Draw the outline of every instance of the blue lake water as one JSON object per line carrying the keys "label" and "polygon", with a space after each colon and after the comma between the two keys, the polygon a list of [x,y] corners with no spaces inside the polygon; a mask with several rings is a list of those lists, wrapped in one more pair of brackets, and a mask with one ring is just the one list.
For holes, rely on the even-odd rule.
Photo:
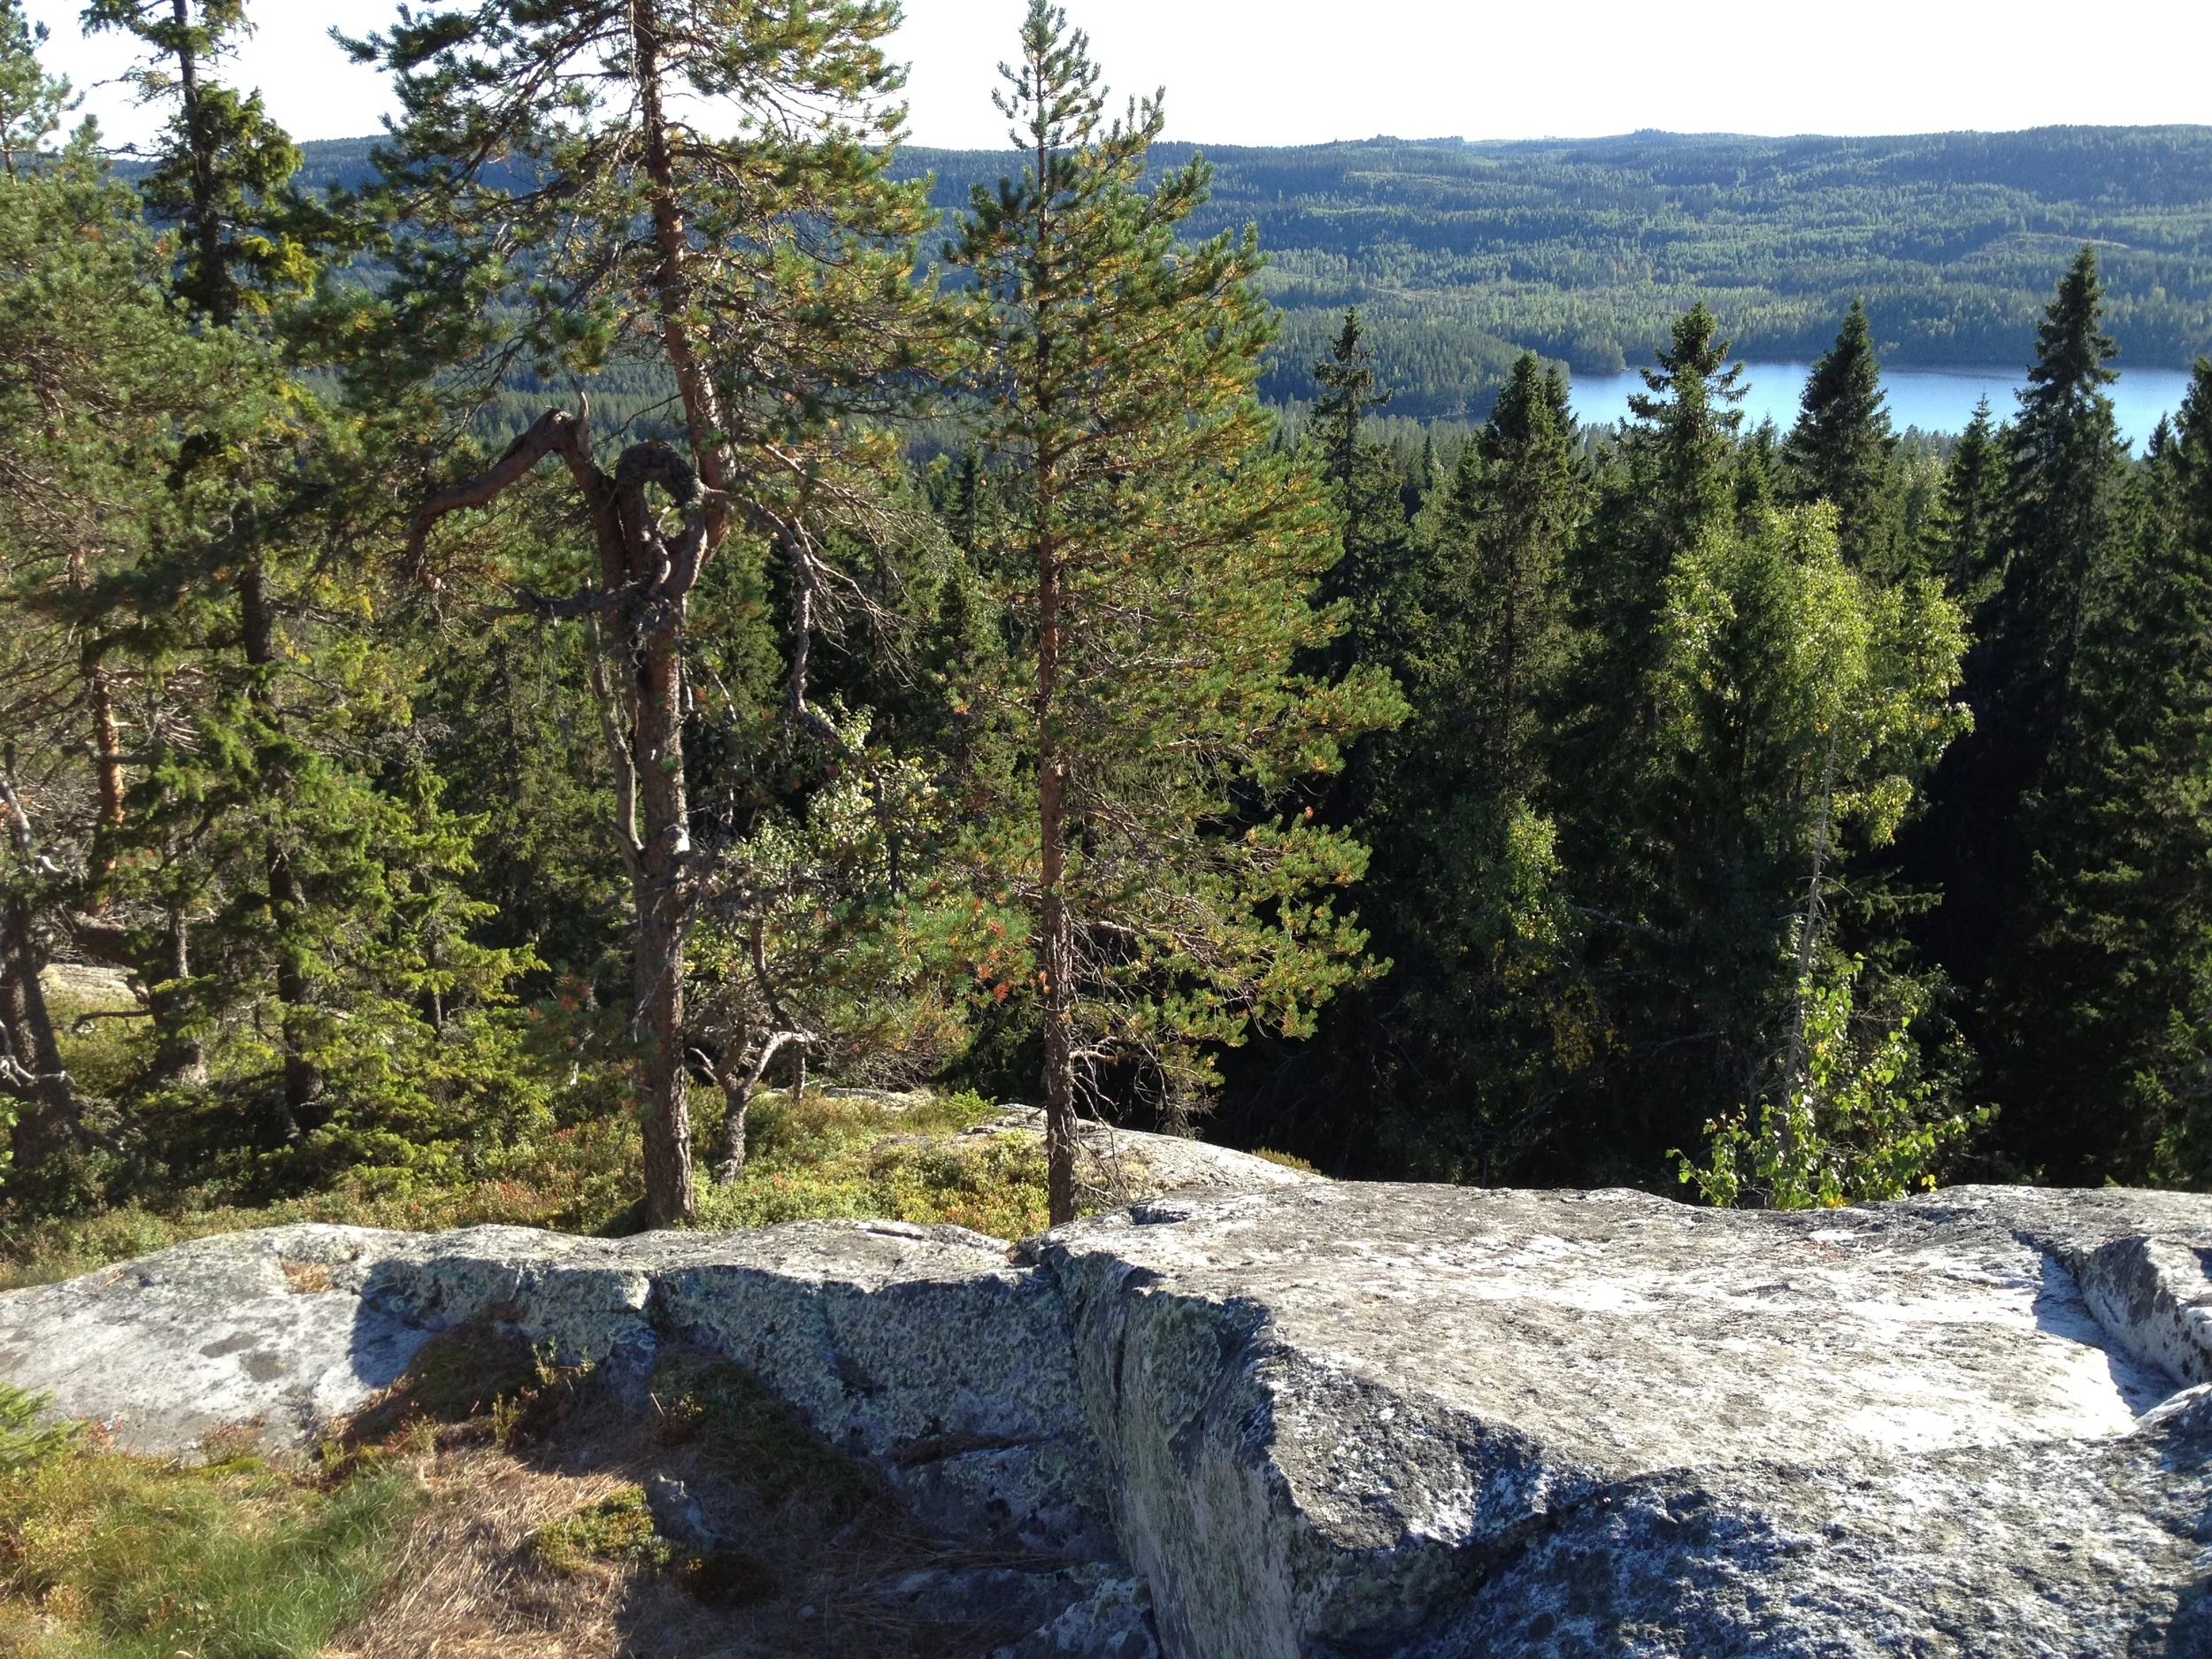
{"label": "blue lake water", "polygon": [[[2016,392],[2026,383],[2024,373],[1980,368],[1900,368],[1883,370],[1882,380],[1893,429],[1901,432],[1913,426],[1932,433],[1957,433],[1967,425],[1977,400],[1986,395],[1994,418],[2002,422],[2016,411]],[[2162,418],[2178,408],[2191,379],[2185,371],[2158,368],[2123,369],[2119,381],[2110,388],[2121,433],[2138,448]],[[1745,431],[1770,418],[1785,433],[1793,424],[1809,365],[1801,362],[1746,362]],[[1640,376],[1633,370],[1619,374],[1577,376],[1570,397],[1576,419],[1586,424],[1610,423],[1627,418],[1629,395],[1644,388]]]}

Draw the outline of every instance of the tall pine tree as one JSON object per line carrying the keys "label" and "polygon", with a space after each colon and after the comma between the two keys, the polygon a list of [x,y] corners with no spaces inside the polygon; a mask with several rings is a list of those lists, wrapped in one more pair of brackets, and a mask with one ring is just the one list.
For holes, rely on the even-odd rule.
{"label": "tall pine tree", "polygon": [[816,785],[857,760],[813,695],[817,639],[865,597],[838,551],[871,541],[884,449],[853,418],[910,406],[918,367],[945,343],[934,297],[914,280],[913,240],[929,222],[924,195],[889,176],[901,75],[882,50],[895,14],[876,0],[494,0],[467,12],[411,14],[353,50],[394,73],[404,116],[378,158],[380,201],[408,218],[384,288],[352,298],[347,375],[356,398],[386,407],[434,388],[492,394],[515,363],[534,363],[547,379],[585,377],[614,362],[672,385],[680,442],[635,442],[603,461],[585,418],[548,410],[492,465],[424,496],[408,556],[430,580],[497,590],[516,574],[457,557],[439,574],[430,533],[447,514],[488,507],[556,460],[572,488],[570,521],[592,549],[581,594],[524,602],[541,618],[593,618],[594,685],[616,788],[615,842],[631,879],[635,1097],[642,1125],[648,1221],[674,1225],[695,1212],[688,1085],[692,1048],[720,1047],[687,1018],[686,942],[716,861],[695,835],[686,728],[701,699],[691,651],[727,565],[778,565],[781,695],[733,719],[733,740],[777,751]]}
{"label": "tall pine tree", "polygon": [[976,195],[950,259],[974,276],[976,317],[988,349],[981,416],[1003,503],[978,561],[995,579],[1015,644],[996,686],[979,688],[1010,731],[1015,758],[977,856],[1018,918],[1041,1024],[1052,1220],[1075,1214],[1077,1104],[1122,1073],[1171,1110],[1211,1082],[1203,1045],[1239,1043],[1255,1021],[1296,1032],[1353,967],[1363,939],[1333,900],[1365,864],[1364,849],[1342,834],[1270,810],[1286,787],[1334,767],[1341,743],[1400,712],[1386,680],[1358,670],[1326,685],[1298,673],[1296,658],[1325,646],[1343,618],[1311,600],[1340,549],[1325,500],[1301,458],[1279,453],[1253,389],[1271,329],[1254,234],[1179,246],[1176,227],[1206,196],[1202,161],[1139,188],[1164,117],[1156,99],[1110,124],[1086,39],[1044,0],[1033,0],[1001,104],[1025,158],[1023,174]]}

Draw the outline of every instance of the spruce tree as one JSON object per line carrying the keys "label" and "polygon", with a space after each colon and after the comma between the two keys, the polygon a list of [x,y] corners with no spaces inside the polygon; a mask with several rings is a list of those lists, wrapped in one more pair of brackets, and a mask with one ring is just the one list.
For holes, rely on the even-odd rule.
{"label": "spruce tree", "polygon": [[1529,354],[1519,360],[1435,507],[1404,652],[1403,674],[1414,716],[1383,744],[1383,785],[1363,827],[1376,845],[1364,908],[1394,967],[1393,979],[1349,1002],[1368,1004],[1369,1030],[1340,1033],[1373,1058],[1340,1082],[1349,1089],[1361,1069],[1382,1074],[1409,1133],[1398,1156],[1439,1174],[1489,1182],[1527,1163],[1529,1148],[1548,1140],[1548,1114],[1567,1079],[1592,1057],[1586,991],[1577,972],[1575,926],[1557,859],[1547,726],[1572,648],[1565,559],[1587,507],[1563,380]]}
{"label": "spruce tree", "polygon": [[1955,445],[1944,478],[1937,562],[1953,597],[1973,611],[1989,596],[1997,527],[2002,510],[2002,456],[2008,435],[1993,425],[1987,397],[1979,398],[1969,423]]}
{"label": "spruce tree", "polygon": [[1481,780],[1503,800],[1526,803],[1545,793],[1542,724],[1571,649],[1566,602],[1566,558],[1584,510],[1584,488],[1572,456],[1573,423],[1564,379],[1528,354],[1518,359],[1486,422],[1465,449],[1438,525],[1432,574],[1424,587],[1424,609],[1439,640],[1449,640],[1448,658],[1424,664],[1432,692],[1457,704],[1446,721],[1471,747],[1477,764],[1464,781]]}
{"label": "spruce tree", "polygon": [[2116,549],[2095,571],[2062,722],[2041,787],[2023,805],[2030,889],[2016,949],[2003,958],[1991,989],[1987,1048],[2010,1155],[2038,1178],[2073,1184],[2206,1184],[2212,1169],[2212,364],[2201,359],[2170,435],[2163,428],[2143,472],[2141,521],[2130,547]]}
{"label": "spruce tree", "polygon": [[1869,324],[1862,302],[1854,299],[1833,347],[1815,362],[1801,396],[1800,417],[1781,448],[1793,501],[1826,500],[1836,507],[1839,544],[1847,561],[1855,567],[1891,574],[1882,510],[1883,486],[1893,442]]}
{"label": "spruce tree", "polygon": [[143,102],[176,105],[166,134],[140,187],[152,216],[182,227],[174,288],[189,307],[221,326],[311,288],[319,263],[315,242],[333,228],[290,188],[303,156],[288,134],[269,119],[259,91],[242,92],[211,78],[214,66],[250,28],[244,0],[91,0],[83,15],[87,31],[125,33],[142,42],[148,55],[134,76]]}
{"label": "spruce tree", "polygon": [[[1391,663],[1401,636],[1411,557],[1405,485],[1390,449],[1365,436],[1364,420],[1390,402],[1356,308],[1348,310],[1327,357],[1311,368],[1319,390],[1309,431],[1322,459],[1322,472],[1343,520],[1343,556],[1325,579],[1325,597],[1349,606],[1349,624],[1333,649],[1333,665],[1339,673],[1354,663]],[[1333,816],[1342,819],[1356,814],[1349,795],[1360,793],[1356,781],[1350,792],[1340,787]]]}
{"label": "spruce tree", "polygon": [[1975,646],[1967,661],[1966,691],[1976,727],[1947,757],[1934,784],[1932,810],[1906,849],[1905,869],[1916,885],[1941,890],[1943,902],[1924,929],[1929,951],[1961,986],[1979,995],[2001,953],[2016,941],[2028,894],[2031,854],[2022,819],[2024,798],[2054,781],[2047,772],[2061,731],[2070,716],[2075,659],[2092,588],[2118,544],[2126,457],[2106,388],[2116,376],[2107,365],[2116,349],[2101,330],[2101,292],[2093,250],[2085,247],[2062,280],[2038,332],[2038,357],[2005,444],[2002,508],[1992,540],[1996,586],[1974,618]]}
{"label": "spruce tree", "polygon": [[1210,1084],[1206,1046],[1240,1042],[1255,1022],[1295,1033],[1353,967],[1363,940],[1333,895],[1361,872],[1364,850],[1344,834],[1271,810],[1286,787],[1332,769],[1343,742],[1400,712],[1386,680],[1358,669],[1327,685],[1297,673],[1296,658],[1325,646],[1343,619],[1310,601],[1340,550],[1325,498],[1302,459],[1277,452],[1254,388],[1271,329],[1254,234],[1179,245],[1176,227],[1206,196],[1203,162],[1171,172],[1144,190],[1145,158],[1164,120],[1156,98],[1110,124],[1086,39],[1042,0],[1033,0],[1000,105],[1025,157],[1022,175],[976,193],[949,261],[973,277],[974,315],[987,352],[980,415],[1002,502],[978,563],[995,582],[1014,643],[998,680],[976,692],[1010,733],[1014,756],[977,842],[979,892],[1002,891],[1025,950],[995,971],[1007,987],[1025,976],[1041,1021],[1051,1219],[1069,1220],[1077,1208],[1076,1110],[1118,1070],[1171,1112]]}
{"label": "spruce tree", "polygon": [[1957,612],[1923,581],[1886,585],[1846,565],[1837,549],[1830,507],[1773,510],[1738,495],[1744,466],[1732,449],[1734,372],[1701,307],[1681,319],[1624,442],[1624,454],[1576,556],[1580,634],[1562,702],[1557,775],[1576,780],[1558,804],[1563,886],[1580,926],[1598,1057],[1561,1111],[1622,1179],[1647,1179],[1670,1146],[1690,1146],[1698,1123],[1724,1106],[1746,1111],[1782,1078],[1812,974],[1840,972],[1830,913],[1842,862],[1893,835],[1917,778],[1956,727],[1949,700],[1961,641]]}
{"label": "spruce tree", "polygon": [[1563,705],[1560,742],[1571,770],[1589,780],[1589,809],[1578,811],[1570,837],[1590,837],[1579,856],[1605,862],[1597,847],[1615,837],[1609,810],[1620,802],[1659,712],[1649,702],[1661,623],[1674,569],[1685,553],[1727,527],[1735,517],[1736,437],[1741,423],[1741,365],[1731,363],[1714,316],[1700,303],[1674,324],[1670,346],[1655,353],[1656,366],[1641,371],[1647,390],[1630,398],[1632,415],[1614,464],[1604,478],[1590,534],[1577,545],[1571,570],[1578,626],[1587,639]]}

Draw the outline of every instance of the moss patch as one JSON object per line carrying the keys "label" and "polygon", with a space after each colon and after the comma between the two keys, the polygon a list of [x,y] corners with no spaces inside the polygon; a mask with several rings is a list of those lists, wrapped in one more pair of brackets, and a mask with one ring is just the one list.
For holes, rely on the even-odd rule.
{"label": "moss patch", "polygon": [[672,1545],[658,1534],[642,1487],[629,1485],[542,1528],[532,1535],[529,1548],[537,1563],[548,1571],[563,1575],[575,1575],[594,1563],[659,1568],[668,1565],[675,1555]]}

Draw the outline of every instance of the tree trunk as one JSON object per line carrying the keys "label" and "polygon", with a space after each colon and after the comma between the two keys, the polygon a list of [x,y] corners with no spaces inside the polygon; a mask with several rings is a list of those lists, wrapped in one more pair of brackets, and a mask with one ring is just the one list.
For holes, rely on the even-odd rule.
{"label": "tree trunk", "polygon": [[[89,872],[94,890],[89,909],[95,916],[104,910],[108,900],[98,886],[117,865],[112,840],[125,821],[126,782],[111,681],[104,662],[108,641],[97,633],[88,635],[80,656],[87,697],[99,809],[96,815]],[[88,560],[81,549],[72,551],[70,558],[70,585],[80,591],[90,588]]]}
{"label": "tree trunk", "polygon": [[[81,1141],[81,1129],[72,1080],[63,1064],[40,977],[42,964],[36,943],[34,909],[27,892],[11,893],[0,915],[0,1027],[4,1027],[8,1065],[1,1068],[8,1093],[28,1106],[13,1126],[12,1143],[19,1171],[33,1171],[50,1155]],[[0,780],[0,806],[19,859],[27,871],[35,848],[30,821],[11,787]]]}
{"label": "tree trunk", "polygon": [[173,18],[180,39],[177,58],[180,108],[192,172],[193,206],[188,228],[195,246],[200,299],[211,320],[219,326],[228,326],[235,320],[236,304],[222,244],[222,227],[215,210],[214,160],[217,140],[209,127],[201,96],[196,55],[184,42],[190,26],[188,0],[173,0]]}
{"label": "tree trunk", "polygon": [[749,1153],[748,1124],[750,1100],[754,1088],[754,1079],[749,1075],[726,1076],[724,1082],[726,1110],[718,1150],[714,1175],[717,1185],[728,1186],[737,1181],[743,1172]]}
{"label": "tree trunk", "polygon": [[[284,1085],[280,1113],[274,1127],[281,1139],[289,1141],[320,1126],[327,1119],[325,1079],[307,1054],[306,1012],[314,998],[306,949],[294,935],[306,909],[306,897],[287,849],[273,836],[266,851],[269,910],[277,932],[276,978],[284,1052]],[[242,636],[249,668],[264,672],[275,664],[274,620],[265,566],[257,556],[250,559],[241,579]],[[277,718],[265,674],[256,672],[250,695],[261,717],[273,726]],[[271,780],[280,792],[286,780]]]}
{"label": "tree trunk", "polygon": [[[1049,1224],[1056,1226],[1075,1219],[1077,1213],[1077,1125],[1075,1102],[1074,1034],[1069,965],[1072,954],[1069,919],[1064,901],[1055,893],[1047,896],[1041,907],[1043,1035],[1044,1057],[1042,1079],[1045,1100]],[[1060,861],[1048,857],[1048,868]]]}
{"label": "tree trunk", "polygon": [[1075,1219],[1077,1211],[1073,940],[1065,893],[1066,772],[1055,726],[1062,640],[1062,568],[1050,527],[1053,496],[1052,457],[1040,456],[1038,496],[1039,648],[1035,709],[1039,743],[1040,958],[1049,1224],[1056,1226]]}
{"label": "tree trunk", "polygon": [[208,1080],[203,1043],[181,1029],[193,1015],[191,998],[182,984],[190,977],[189,924],[180,910],[173,910],[168,913],[163,958],[152,969],[139,969],[148,987],[147,1004],[157,1037],[150,1081],[202,1086]]}
{"label": "tree trunk", "polygon": [[688,910],[685,867],[689,849],[681,733],[680,605],[665,600],[652,603],[672,612],[666,622],[650,618],[639,642],[634,746],[638,778],[640,869],[633,885],[639,933],[634,964],[635,1026],[641,1040],[638,1079],[645,1165],[647,1222],[653,1228],[681,1225],[695,1214],[686,1058],[683,941]]}

